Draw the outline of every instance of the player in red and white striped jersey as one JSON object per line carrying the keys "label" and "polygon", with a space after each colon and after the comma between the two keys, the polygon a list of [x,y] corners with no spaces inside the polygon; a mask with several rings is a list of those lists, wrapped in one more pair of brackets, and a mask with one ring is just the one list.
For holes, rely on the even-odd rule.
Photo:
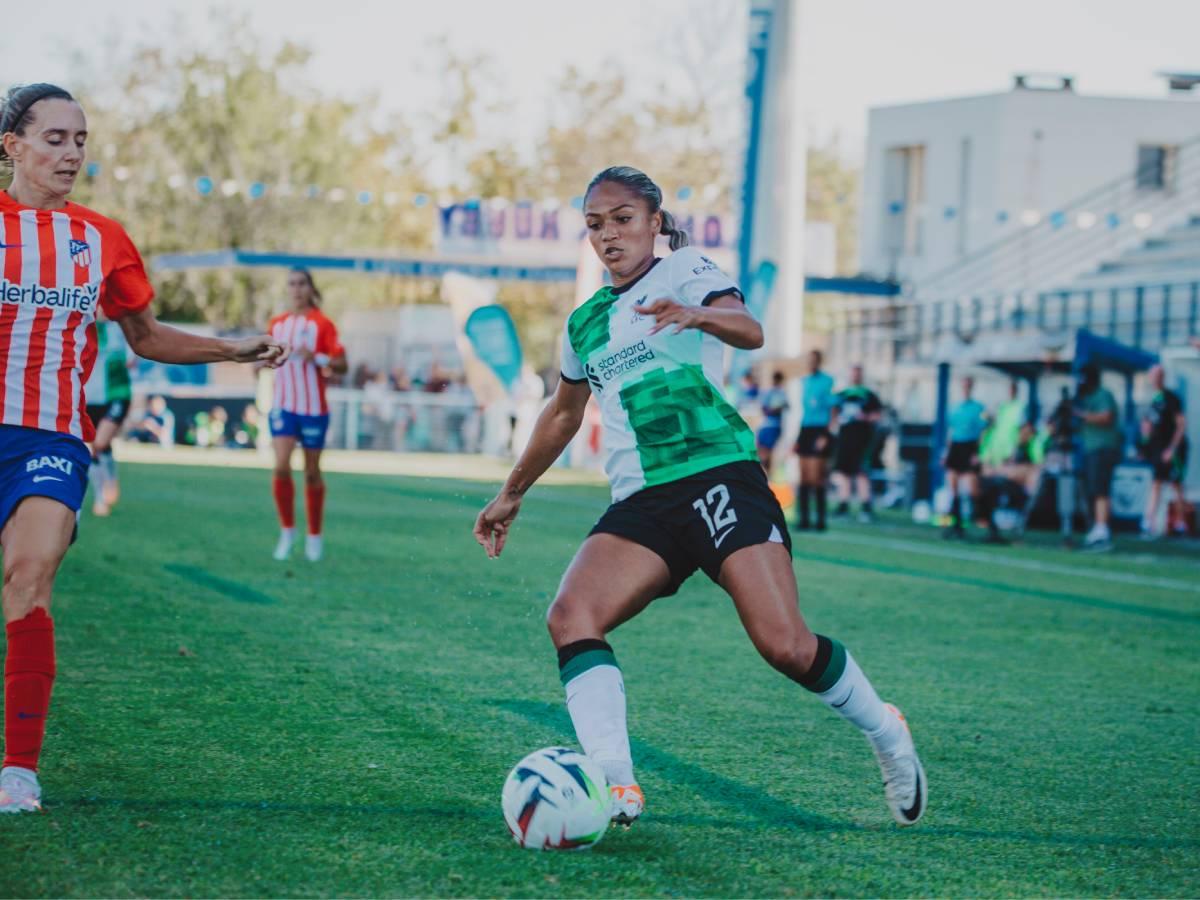
{"label": "player in red and white striped jersey", "polygon": [[281,531],[274,554],[276,560],[285,561],[290,555],[294,539],[295,518],[291,458],[298,440],[304,452],[307,531],[304,555],[311,561],[318,561],[322,554],[322,525],[325,488],[320,468],[320,459],[329,425],[329,412],[325,394],[325,381],[329,374],[347,372],[347,362],[334,325],[320,310],[321,296],[308,270],[296,268],[289,273],[288,288],[292,309],[271,319],[267,329],[272,338],[290,350],[290,357],[276,372],[270,425],[275,453],[273,490]]}
{"label": "player in red and white striped jersey", "polygon": [[56,665],[50,603],[56,572],[73,538],[86,484],[94,428],[85,411],[84,387],[97,356],[96,312],[118,322],[131,348],[139,356],[169,363],[199,363],[227,360],[275,365],[287,358],[285,348],[267,336],[234,341],[195,336],[160,324],[149,308],[154,293],[137,250],[120,224],[67,199],[85,159],[87,125],[83,111],[67,91],[52,85],[36,84],[9,90],[0,110],[0,160],[12,165],[12,185],[0,195],[0,541],[3,552],[3,609],[8,644],[4,672],[4,756],[0,776],[0,813],[38,810],[41,792],[36,774]]}

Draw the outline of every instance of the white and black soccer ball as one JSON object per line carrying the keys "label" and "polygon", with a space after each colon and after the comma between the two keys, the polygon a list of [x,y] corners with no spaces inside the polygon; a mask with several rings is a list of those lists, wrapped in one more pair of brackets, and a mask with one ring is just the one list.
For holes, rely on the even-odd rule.
{"label": "white and black soccer ball", "polygon": [[502,791],[502,807],[506,822],[516,842],[528,849],[583,849],[596,845],[604,835],[610,822],[609,789],[602,769],[584,754],[567,748],[551,747],[533,752],[521,760],[508,775]]}

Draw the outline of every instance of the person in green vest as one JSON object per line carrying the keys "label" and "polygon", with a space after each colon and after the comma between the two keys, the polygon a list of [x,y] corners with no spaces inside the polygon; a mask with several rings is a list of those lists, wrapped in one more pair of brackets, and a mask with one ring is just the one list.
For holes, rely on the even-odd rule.
{"label": "person in green vest", "polygon": [[112,448],[112,443],[128,414],[132,396],[132,389],[129,367],[132,362],[124,342],[112,336],[112,331],[106,323],[99,328],[100,347],[98,365],[102,381],[100,395],[104,402],[87,405],[86,412],[95,424],[96,434],[92,444],[92,464],[89,470],[89,477],[93,491],[93,514],[101,517],[109,515],[120,494],[116,463]]}
{"label": "person in green vest", "polygon": [[986,431],[981,439],[980,458],[984,466],[1002,466],[1009,462],[1017,451],[1021,438],[1021,430],[1027,419],[1026,404],[1019,399],[1019,381],[1013,380],[1010,384],[1010,398],[996,409],[992,424]]}
{"label": "person in green vest", "polygon": [[1114,395],[1101,385],[1099,367],[1090,363],[1082,368],[1079,375],[1079,390],[1074,402],[1074,411],[1081,424],[1079,432],[1080,445],[1083,457],[1083,479],[1086,492],[1093,507],[1093,526],[1084,539],[1084,550],[1104,551],[1112,549],[1111,532],[1109,523],[1111,508],[1110,496],[1113,473],[1121,458],[1122,436],[1118,423],[1117,406]]}

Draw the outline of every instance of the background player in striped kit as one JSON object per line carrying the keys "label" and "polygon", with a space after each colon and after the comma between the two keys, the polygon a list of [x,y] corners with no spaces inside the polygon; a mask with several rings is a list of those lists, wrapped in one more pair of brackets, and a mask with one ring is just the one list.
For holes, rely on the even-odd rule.
{"label": "background player in striped kit", "polygon": [[[762,345],[762,327],[746,310],[739,288],[712,261],[687,244],[687,236],[662,207],[662,191],[642,171],[617,166],[597,174],[585,193],[584,211],[589,240],[613,280],[571,314],[564,329],[561,378],[524,451],[496,498],[478,515],[473,534],[492,559],[500,555],[525,494],[578,433],[589,396],[600,406],[613,501],[581,546],[564,576],[547,617],[571,718],[583,750],[602,766],[611,789],[613,819],[627,824],[642,813],[645,799],[635,780],[626,717],[625,686],[607,634],[643,611],[655,598],[672,594],[699,568],[728,593],[755,648],[773,667],[816,695],[868,737],[882,769],[888,806],[899,825],[913,825],[925,811],[926,782],[906,722],[895,707],[884,704],[849,652],[838,641],[812,633],[800,613],[786,522],[756,456],[752,432],[722,394],[725,345],[752,350]],[[656,258],[655,239],[667,234],[673,254]]]}
{"label": "background player in striped kit", "polygon": [[298,440],[304,455],[307,536],[305,546],[306,559],[316,562],[323,556],[322,531],[325,488],[319,464],[329,424],[329,412],[325,393],[328,374],[347,372],[347,361],[335,326],[320,310],[321,295],[309,271],[297,267],[289,272],[287,285],[292,310],[274,317],[268,325],[268,334],[290,350],[289,360],[276,371],[272,410],[269,417],[275,457],[273,493],[281,529],[274,554],[276,561],[289,559],[294,539],[295,516],[291,458]]}
{"label": "background player in striped kit", "polygon": [[0,542],[3,552],[3,604],[7,641],[4,675],[4,757],[0,775],[0,813],[39,810],[41,793],[37,770],[56,665],[53,621],[49,613],[55,576],[76,531],[77,514],[84,496],[94,428],[85,411],[83,387],[97,358],[96,316],[99,310],[118,324],[137,355],[166,363],[203,363],[224,360],[278,362],[285,350],[265,336],[235,341],[195,336],[160,324],[148,307],[154,295],[136,248],[119,223],[67,200],[86,156],[87,124],[83,111],[67,91],[52,85],[36,84],[10,90],[0,113],[0,159],[12,165],[12,183],[0,196]]}

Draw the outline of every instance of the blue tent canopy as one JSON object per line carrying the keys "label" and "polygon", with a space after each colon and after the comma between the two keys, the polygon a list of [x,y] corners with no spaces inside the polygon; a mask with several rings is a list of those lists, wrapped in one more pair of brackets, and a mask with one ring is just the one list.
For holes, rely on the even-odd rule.
{"label": "blue tent canopy", "polygon": [[1159,362],[1159,358],[1156,354],[1103,337],[1081,328],[1076,335],[1074,356],[1072,368],[1077,371],[1087,364],[1094,364],[1105,370],[1112,370],[1130,376],[1147,370]]}

